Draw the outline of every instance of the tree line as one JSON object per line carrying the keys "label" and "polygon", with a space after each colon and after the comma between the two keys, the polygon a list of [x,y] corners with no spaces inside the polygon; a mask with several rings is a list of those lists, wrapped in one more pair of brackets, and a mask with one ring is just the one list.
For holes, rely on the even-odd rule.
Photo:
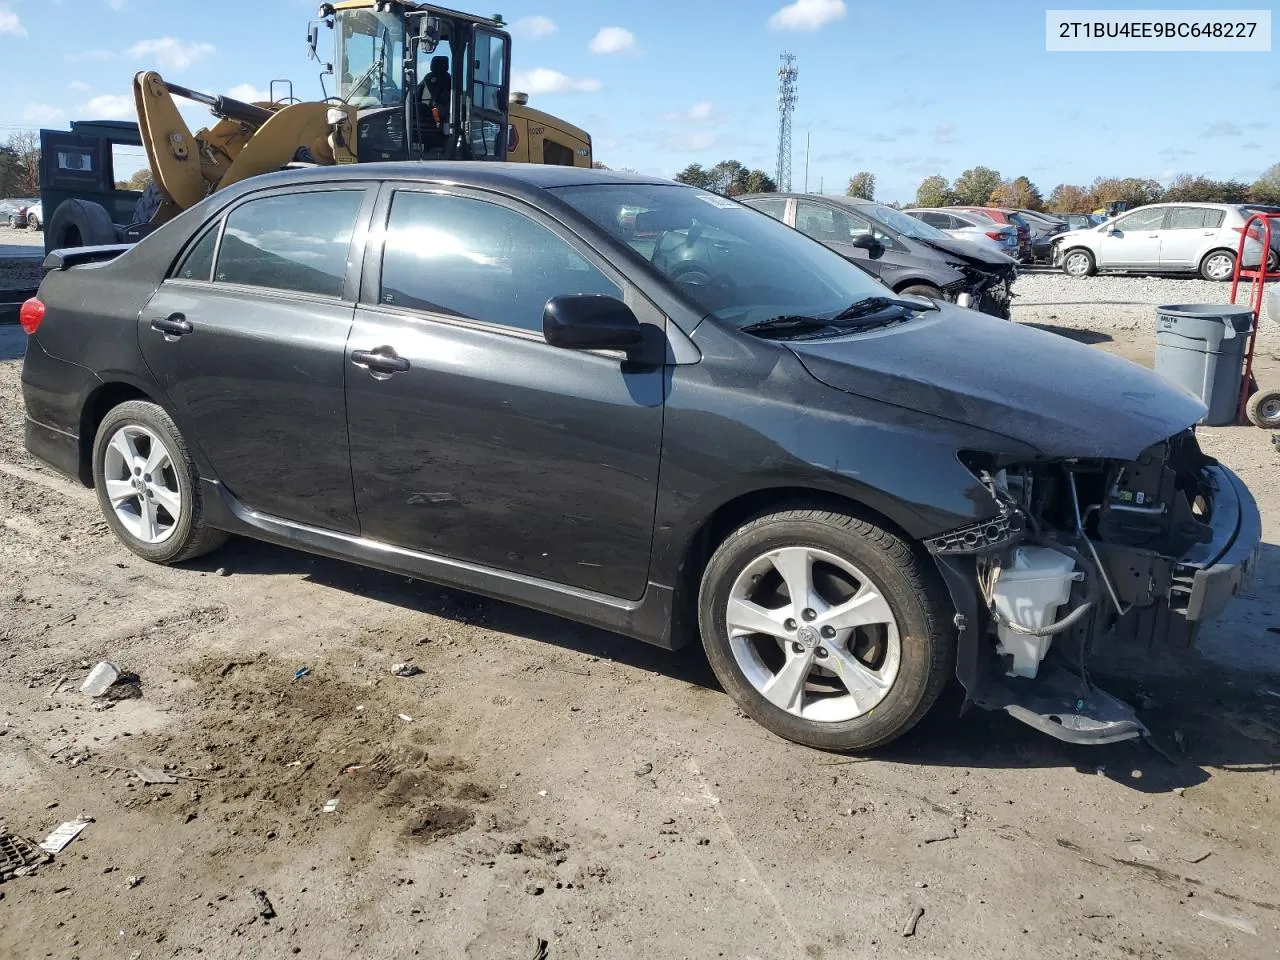
{"label": "tree line", "polygon": [[700,164],[690,164],[674,177],[675,181],[727,196],[736,196],[755,193],[777,192],[777,184],[767,173],[758,169],[750,169],[737,160],[727,160],[704,169]]}
{"label": "tree line", "polygon": [[34,198],[40,194],[40,161],[39,134],[33,131],[13,133],[0,147],[0,197]]}
{"label": "tree line", "polygon": [[[966,170],[951,183],[939,174],[925,178],[917,189],[915,204],[921,207],[938,207],[954,205],[987,206],[1049,211],[1059,213],[1093,213],[1119,201],[1129,208],[1160,202],[1208,202],[1280,205],[1280,167],[1280,163],[1271,166],[1252,185],[1236,179],[1216,180],[1202,175],[1180,174],[1166,187],[1154,179],[1098,177],[1090,185],[1057,184],[1046,200],[1032,181],[1024,176],[1004,180],[997,170],[981,166]],[[854,185],[850,180],[850,196]]]}

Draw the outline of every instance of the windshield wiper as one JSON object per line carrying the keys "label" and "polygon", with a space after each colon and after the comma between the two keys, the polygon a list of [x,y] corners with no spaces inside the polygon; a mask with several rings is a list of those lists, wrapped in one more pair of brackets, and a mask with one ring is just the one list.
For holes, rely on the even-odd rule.
{"label": "windshield wiper", "polygon": [[836,323],[861,318],[895,309],[915,311],[940,309],[934,303],[923,303],[882,296],[872,296],[856,302],[834,317],[831,322]]}
{"label": "windshield wiper", "polygon": [[782,315],[747,325],[740,329],[744,332],[756,334],[767,333],[806,333],[822,329],[830,324],[830,322],[811,317],[791,315]]}

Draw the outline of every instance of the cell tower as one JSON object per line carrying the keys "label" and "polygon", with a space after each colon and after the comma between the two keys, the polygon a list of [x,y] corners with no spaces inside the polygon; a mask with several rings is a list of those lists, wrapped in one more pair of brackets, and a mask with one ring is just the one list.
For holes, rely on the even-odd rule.
{"label": "cell tower", "polygon": [[784,53],[780,56],[778,106],[779,116],[778,154],[775,178],[780,191],[791,191],[792,142],[792,127],[794,110],[797,99],[797,87],[798,69],[796,65],[796,55]]}

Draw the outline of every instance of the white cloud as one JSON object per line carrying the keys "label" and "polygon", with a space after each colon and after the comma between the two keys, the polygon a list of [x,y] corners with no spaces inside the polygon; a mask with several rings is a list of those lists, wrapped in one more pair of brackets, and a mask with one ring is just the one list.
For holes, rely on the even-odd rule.
{"label": "white cloud", "polygon": [[956,131],[954,125],[943,123],[936,126],[934,139],[936,144],[943,145],[954,143]]}
{"label": "white cloud", "polygon": [[846,0],[793,0],[795,1],[781,8],[770,17],[769,26],[776,30],[814,31],[845,16],[847,12]]}
{"label": "white cloud", "polygon": [[127,53],[134,58],[153,57],[162,69],[175,71],[184,70],[203,58],[214,53],[216,49],[213,45],[201,42],[190,43],[171,37],[142,40],[130,48]]}
{"label": "white cloud", "polygon": [[527,39],[542,39],[555,33],[559,28],[549,17],[537,15],[522,18],[511,25],[510,32]]}
{"label": "white cloud", "polygon": [[0,5],[0,34],[7,34],[21,36],[26,36],[27,32],[16,12],[6,5]]}
{"label": "white cloud", "polygon": [[50,124],[57,123],[65,119],[65,111],[58,107],[44,103],[34,102],[24,106],[22,115],[24,123],[33,124]]}
{"label": "white cloud", "polygon": [[711,103],[704,101],[695,104],[687,110],[667,113],[663,115],[663,119],[670,122],[703,124],[715,122],[718,118]]}
{"label": "white cloud", "polygon": [[513,73],[512,89],[533,95],[581,92],[595,92],[602,88],[599,80],[587,78],[575,79],[557,71],[546,68],[536,68],[530,71],[518,71]]}
{"label": "white cloud", "polygon": [[634,34],[625,28],[614,26],[608,26],[600,29],[588,44],[588,49],[592,52],[598,54],[613,54],[634,51],[636,46],[636,39]]}
{"label": "white cloud", "polygon": [[92,85],[80,80],[70,81],[68,87],[72,90],[79,93],[87,93],[92,91],[93,89]]}
{"label": "white cloud", "polygon": [[127,120],[136,118],[136,107],[132,96],[116,95],[100,95],[90,99],[81,109],[82,119],[91,120],[98,119],[102,120],[119,119]]}
{"label": "white cloud", "polygon": [[249,83],[243,83],[230,88],[225,94],[231,98],[250,103],[267,102],[271,100],[270,92],[260,89]]}

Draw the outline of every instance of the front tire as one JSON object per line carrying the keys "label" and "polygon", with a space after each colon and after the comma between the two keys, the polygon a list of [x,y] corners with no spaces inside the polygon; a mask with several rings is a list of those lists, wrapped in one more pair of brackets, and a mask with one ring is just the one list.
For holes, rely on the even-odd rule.
{"label": "front tire", "polygon": [[153,563],[176,564],[213,551],[227,541],[228,534],[209,527],[204,520],[198,472],[182,436],[168,414],[156,404],[146,401],[128,401],[112,409],[104,418],[96,434],[92,464],[95,489],[103,515],[115,535],[134,553]]}
{"label": "front tire", "polygon": [[774,511],[754,518],[733,532],[715,552],[704,571],[699,597],[699,625],[709,662],[719,681],[746,714],[779,737],[812,747],[838,751],[870,750],[898,738],[915,726],[935,703],[952,670],[955,642],[945,590],[925,558],[893,533],[848,513],[811,508]]}
{"label": "front tire", "polygon": [[944,300],[946,299],[939,288],[933,286],[928,284],[912,284],[902,288],[897,291],[900,295],[910,295],[928,298],[934,300]]}
{"label": "front tire", "polygon": [[1200,273],[1203,279],[1215,282],[1229,281],[1233,276],[1235,265],[1235,254],[1226,250],[1214,250],[1205,255],[1201,262]]}
{"label": "front tire", "polygon": [[1062,266],[1063,272],[1074,278],[1090,277],[1095,275],[1097,271],[1096,261],[1093,255],[1089,250],[1081,248],[1074,248],[1066,252],[1063,257]]}

